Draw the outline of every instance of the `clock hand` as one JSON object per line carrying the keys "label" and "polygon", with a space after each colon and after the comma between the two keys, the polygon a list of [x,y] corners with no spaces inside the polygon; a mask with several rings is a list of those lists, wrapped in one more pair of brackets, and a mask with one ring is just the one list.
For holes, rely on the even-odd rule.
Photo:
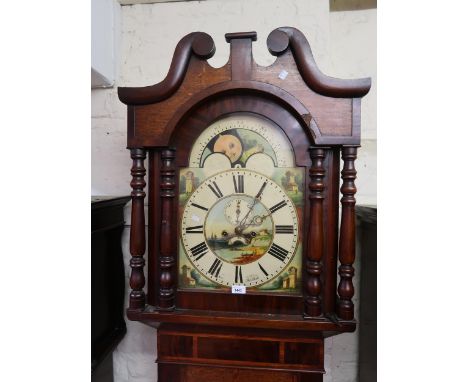
{"label": "clock hand", "polygon": [[236,215],[236,224],[240,223],[239,222],[239,216],[241,212],[240,207],[240,201],[237,202]]}
{"label": "clock hand", "polygon": [[253,217],[249,223],[245,225],[250,226],[258,226],[262,224],[265,219],[269,216],[271,216],[271,212],[261,216],[257,215]]}
{"label": "clock hand", "polygon": [[247,218],[248,217],[259,200],[259,198],[255,198],[255,200],[246,214],[239,224],[240,225],[236,226],[236,230],[240,230],[240,232],[244,229],[246,225],[245,222]]}

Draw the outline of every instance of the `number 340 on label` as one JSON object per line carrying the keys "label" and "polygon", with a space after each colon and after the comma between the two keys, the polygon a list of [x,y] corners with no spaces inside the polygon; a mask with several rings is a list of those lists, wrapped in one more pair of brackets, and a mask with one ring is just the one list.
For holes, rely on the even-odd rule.
{"label": "number 340 on label", "polygon": [[246,287],[243,285],[232,285],[232,290],[231,288],[232,294],[246,294]]}

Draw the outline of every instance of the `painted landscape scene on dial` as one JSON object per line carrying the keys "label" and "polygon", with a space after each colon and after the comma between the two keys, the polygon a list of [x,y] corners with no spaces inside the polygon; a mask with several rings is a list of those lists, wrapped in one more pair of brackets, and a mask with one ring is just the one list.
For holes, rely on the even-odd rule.
{"label": "painted landscape scene on dial", "polygon": [[[272,245],[274,225],[265,205],[259,202],[255,203],[251,196],[234,194],[226,197],[214,205],[207,215],[204,230],[205,241],[212,252],[222,260],[235,265],[244,265],[261,259],[267,252]],[[304,173],[303,168],[276,168],[270,179],[280,185],[293,204],[296,209],[298,220],[298,242],[295,254],[292,259],[276,277],[262,285],[249,288],[258,292],[265,291],[283,293],[300,293],[301,287],[302,261],[302,236]],[[212,281],[203,275],[190,260],[180,240],[179,245],[179,288],[196,288],[218,290],[228,288]],[[202,168],[186,168],[180,170],[179,193],[179,221],[181,221],[185,206],[192,193],[207,179]],[[251,211],[250,218],[253,222],[252,227],[248,227],[242,232],[246,239],[231,243],[225,240],[227,233],[245,214],[238,211]]]}

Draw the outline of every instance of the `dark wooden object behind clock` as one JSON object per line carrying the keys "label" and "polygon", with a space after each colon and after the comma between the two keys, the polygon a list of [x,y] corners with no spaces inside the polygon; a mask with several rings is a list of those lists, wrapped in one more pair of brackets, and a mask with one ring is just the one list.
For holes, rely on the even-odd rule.
{"label": "dark wooden object behind clock", "polygon": [[113,382],[112,352],[123,338],[126,332],[126,326],[123,314],[125,287],[125,278],[123,258],[121,243],[122,232],[124,228],[124,215],[123,210],[126,203],[131,199],[128,195],[121,197],[92,197],[91,212],[91,280],[92,284],[91,301],[92,305],[91,320],[91,328],[92,382]]}
{"label": "dark wooden object behind clock", "polygon": [[[128,317],[158,328],[158,375],[161,382],[176,381],[323,381],[324,337],[355,330],[352,281],[355,246],[355,160],[360,141],[360,100],[370,90],[370,79],[344,80],[329,77],[319,72],[305,37],[296,28],[282,27],[271,32],[267,41],[268,50],[278,58],[270,67],[260,67],[252,59],[252,41],[256,41],[256,32],[226,33],[226,41],[231,45],[231,57],[223,68],[213,68],[205,61],[215,54],[214,42],[209,35],[199,32],[188,34],[177,45],[168,75],[160,84],[139,88],[119,88],[119,99],[128,105],[128,146],[133,160],[132,201],[130,305],[127,311]],[[264,196],[246,191],[234,179],[234,191],[226,192],[227,182],[218,189],[206,160],[192,171],[196,145],[202,145],[199,151],[205,155],[208,140],[203,141],[203,133],[228,129],[230,121],[244,127],[251,116],[256,120],[248,128],[255,132],[257,126],[283,137],[272,154],[273,173],[282,171],[279,158],[290,147],[293,163],[287,165],[300,181],[291,187],[303,197],[292,202],[290,190],[278,185],[280,192]],[[260,225],[280,215],[275,211],[286,205],[291,206],[291,215],[282,215],[296,223],[278,225],[279,220],[272,220],[276,231],[263,230],[269,241],[267,252],[262,253],[261,262],[233,266],[213,246],[217,235],[208,236],[210,214],[221,204],[237,200],[237,221],[232,222],[234,233],[223,232],[234,247],[246,241],[257,251],[261,249],[248,234],[254,235],[239,220],[240,214],[246,218],[256,205],[267,210],[267,214],[253,217],[249,225]],[[222,170],[220,179],[243,175],[242,182],[257,172],[264,175],[268,170],[249,157],[244,164],[254,166],[254,173],[238,164],[236,168]],[[279,261],[296,265],[300,272],[291,285],[278,283],[278,276],[273,277],[274,266],[282,265]],[[144,205],[146,183],[148,195],[148,277],[144,277],[145,228]],[[209,188],[219,197],[208,206],[197,204],[196,191]],[[185,227],[187,211],[194,206],[200,209],[194,220],[204,220],[202,225]],[[186,258],[196,273],[184,274],[187,285],[181,283],[180,267]],[[225,155],[211,161],[215,167],[222,162],[239,163],[239,155]],[[339,231],[340,155],[343,161],[341,196],[341,226]],[[231,284],[247,285],[247,294],[232,294]],[[299,245],[284,249],[285,236],[298,241]],[[284,195],[284,200],[274,205],[274,195]],[[144,161],[148,156],[149,163],[147,184]],[[256,263],[257,274],[247,274]],[[204,239],[199,244],[192,246],[196,242],[197,234]],[[193,172],[203,177],[198,184]],[[213,198],[209,191],[201,200]],[[223,152],[212,148],[210,155]],[[336,279],[338,260],[340,281]],[[202,263],[209,258],[216,260],[212,263]],[[259,285],[249,287],[248,280]],[[147,294],[142,290],[147,281]],[[261,287],[275,284],[268,290]]]}

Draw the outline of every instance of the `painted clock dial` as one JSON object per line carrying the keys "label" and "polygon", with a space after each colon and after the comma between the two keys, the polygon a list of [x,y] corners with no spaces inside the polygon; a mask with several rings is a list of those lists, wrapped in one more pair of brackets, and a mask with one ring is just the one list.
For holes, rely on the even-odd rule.
{"label": "painted clock dial", "polygon": [[183,245],[189,259],[196,269],[204,276],[215,283],[227,286],[242,284],[249,287],[263,284],[271,280],[286,268],[294,255],[298,241],[298,220],[295,206],[280,186],[270,179],[256,172],[243,169],[233,169],[213,176],[204,181],[189,198],[182,216],[181,235]]}
{"label": "painted clock dial", "polygon": [[264,117],[251,113],[234,113],[209,124],[196,140],[192,147],[189,159],[189,167],[180,169],[179,180],[179,287],[217,290],[240,284],[258,292],[279,293],[301,293],[302,247],[301,229],[304,192],[304,168],[295,167],[294,153],[290,141],[280,127]]}

